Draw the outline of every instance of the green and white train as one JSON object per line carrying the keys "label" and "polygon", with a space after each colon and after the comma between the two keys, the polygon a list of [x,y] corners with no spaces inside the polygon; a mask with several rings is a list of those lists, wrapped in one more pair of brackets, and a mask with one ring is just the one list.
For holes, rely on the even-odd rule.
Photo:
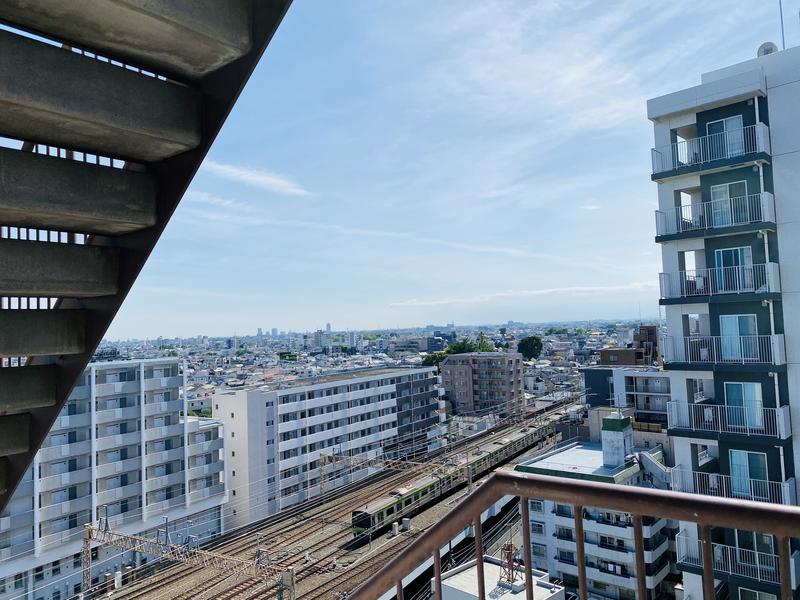
{"label": "green and white train", "polygon": [[556,433],[554,424],[551,423],[534,428],[525,426],[512,433],[497,433],[490,436],[476,447],[470,448],[467,460],[444,467],[441,474],[423,476],[352,512],[351,523],[354,537],[359,538],[368,534],[374,535],[402,518],[411,516],[431,504],[441,496],[466,484],[468,476],[474,480],[522,452],[532,448],[544,448],[551,444]]}

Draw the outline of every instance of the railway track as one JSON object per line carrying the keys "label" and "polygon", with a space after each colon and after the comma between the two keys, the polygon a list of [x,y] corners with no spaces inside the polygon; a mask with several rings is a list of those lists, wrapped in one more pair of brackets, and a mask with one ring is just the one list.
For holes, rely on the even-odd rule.
{"label": "railway track", "polygon": [[[355,483],[337,489],[249,525],[220,536],[202,547],[238,557],[254,558],[256,549],[256,533],[275,542],[262,547],[281,571],[295,566],[297,580],[301,581],[325,568],[342,553],[339,544],[350,539],[350,514],[353,509],[374,499],[380,498],[403,483],[421,475],[418,468],[400,472],[385,471]],[[244,579],[238,578],[232,586],[229,575],[200,573],[195,568],[172,564],[166,566],[155,575],[130,584],[112,596],[134,600],[139,598],[195,600],[206,598],[230,600],[268,598],[275,595],[275,584],[251,578]],[[489,429],[478,436],[453,443],[448,450],[467,448],[492,435],[514,430],[520,426],[519,421]],[[542,410],[526,419],[529,426],[541,425],[543,421],[552,421],[555,412],[573,402],[565,401]],[[354,577],[358,572],[347,569],[334,579],[344,581],[346,572]],[[427,461],[433,463],[444,451],[437,451]],[[336,529],[328,535],[318,535],[331,527]],[[319,593],[331,595],[327,584]],[[185,581],[179,590],[175,589],[175,581]],[[374,556],[363,563],[374,565]],[[305,559],[308,554],[311,559],[310,563]],[[322,565],[315,569],[310,565]]]}

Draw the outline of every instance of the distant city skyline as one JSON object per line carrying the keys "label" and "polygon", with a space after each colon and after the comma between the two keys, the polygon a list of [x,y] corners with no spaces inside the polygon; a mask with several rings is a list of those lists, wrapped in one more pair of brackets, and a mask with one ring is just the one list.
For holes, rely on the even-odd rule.
{"label": "distant city skyline", "polygon": [[[645,115],[645,99],[697,82],[699,73],[751,58],[764,40],[780,41],[777,3],[677,2],[658,7],[632,0],[613,3],[464,3],[456,2],[381,4],[357,0],[342,4],[295,2],[107,335],[111,339],[246,331],[258,323],[280,322],[282,329],[304,330],[330,321],[339,329],[394,328],[429,322],[497,322],[507,319],[551,321],[657,312],[659,250],[653,241],[656,188],[649,178],[652,134]],[[800,23],[786,18],[787,46],[800,41]],[[785,15],[797,15],[800,0],[784,0]]]}
{"label": "distant city skyline", "polygon": [[[637,323],[648,324],[660,324],[663,320],[660,316],[643,317],[614,318],[606,319],[600,318],[568,320],[559,320],[540,322],[536,321],[506,320],[493,323],[452,323],[456,330],[467,329],[477,329],[491,327],[505,327],[509,321],[513,323],[533,327],[543,327],[559,325],[579,326],[591,323],[626,323],[632,326]],[[142,337],[112,338],[107,336],[103,341],[111,343],[125,342],[133,340],[146,341],[155,341],[159,339],[190,339],[202,336],[219,339],[236,337],[241,338],[258,336],[259,326],[246,330],[226,333],[212,334],[205,332],[198,332],[186,335],[160,335],[149,337]],[[383,327],[351,329],[339,329],[332,327],[332,333],[355,332],[370,332],[416,330],[422,330],[432,327],[448,328],[451,323],[427,323],[401,327]],[[277,327],[278,333],[273,333],[270,326],[268,334],[265,330],[262,335],[291,334],[312,334],[316,331],[325,330],[320,328],[285,329]]]}

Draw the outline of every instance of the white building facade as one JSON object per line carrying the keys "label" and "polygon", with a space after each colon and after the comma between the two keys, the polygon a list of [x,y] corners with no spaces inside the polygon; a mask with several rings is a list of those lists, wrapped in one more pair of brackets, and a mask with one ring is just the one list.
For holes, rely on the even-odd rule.
{"label": "white building facade", "polygon": [[[586,563],[587,589],[590,599],[607,598],[621,600],[652,600],[673,594],[672,586],[665,580],[671,569],[669,536],[672,523],[661,518],[645,518],[643,522],[645,569],[648,598],[640,599],[636,596],[635,534],[631,514],[588,507],[583,510],[584,547]],[[630,418],[616,414],[603,419],[601,443],[578,442],[518,465],[516,471],[623,485],[652,486],[652,481],[664,478],[663,455],[660,449],[634,449]],[[573,506],[549,501],[529,500],[533,568],[548,572],[551,578],[559,580],[569,589],[576,591],[578,582],[577,549]]]}
{"label": "white building facade", "polygon": [[[145,360],[92,363],[87,368],[35,458],[32,467],[16,491],[0,521],[0,598],[35,600],[61,600],[80,592],[82,571],[80,554],[84,525],[107,515],[112,529],[149,536],[169,518],[173,540],[192,533],[203,539],[221,530],[221,505],[228,501],[224,477],[224,438],[222,422],[209,419],[185,418],[186,402],[180,391],[185,384],[178,359]],[[105,574],[140,565],[148,559],[138,554],[100,547],[93,551],[92,582],[103,581]]]}
{"label": "white building facade", "polygon": [[[671,377],[671,400],[666,409],[675,456],[672,484],[677,491],[796,505],[795,466],[800,458],[800,444],[794,443],[793,428],[800,420],[800,301],[800,203],[797,198],[800,175],[800,48],[792,48],[702,75],[700,85],[648,101],[648,115],[654,124],[653,179],[658,184],[657,237],[662,249],[661,300],[666,315],[665,366]],[[677,547],[678,567],[683,571],[686,596],[702,597],[701,571],[703,551],[713,551],[716,585],[728,588],[729,597],[741,600],[778,600],[780,593],[775,539],[756,532],[713,528],[708,545],[701,543],[696,525],[681,524]],[[796,549],[792,561],[800,559]]]}
{"label": "white building facade", "polygon": [[213,398],[213,414],[226,424],[226,444],[229,449],[227,468],[232,503],[235,507],[226,518],[226,529],[262,518],[320,493],[351,482],[378,470],[379,466],[357,465],[367,459],[398,458],[423,454],[445,444],[444,407],[440,395],[435,367],[370,369],[295,381],[278,390],[268,386],[252,389],[218,392]]}

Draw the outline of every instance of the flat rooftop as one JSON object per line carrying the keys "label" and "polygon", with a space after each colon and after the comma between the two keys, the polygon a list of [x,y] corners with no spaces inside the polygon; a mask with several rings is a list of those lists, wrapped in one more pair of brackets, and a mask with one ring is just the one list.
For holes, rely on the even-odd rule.
{"label": "flat rooftop", "polygon": [[[519,464],[516,471],[556,476],[616,483],[626,480],[641,469],[637,462],[630,463],[614,467],[609,467],[603,464],[603,455],[601,443],[579,442],[573,444]],[[638,453],[646,449],[633,449]]]}
{"label": "flat rooftop", "polygon": [[[514,584],[500,583],[502,568],[499,560],[485,557],[484,562],[484,579],[487,598],[500,599],[526,598],[523,568],[515,568],[517,579]],[[442,574],[443,595],[447,599],[449,590],[461,593],[460,597],[477,597],[477,562],[473,560],[463,566]],[[564,588],[547,582],[548,573],[533,571],[533,599],[538,600],[559,600],[564,598]]]}
{"label": "flat rooftop", "polygon": [[[408,366],[398,366],[394,367],[381,367],[357,369],[324,375],[253,384],[231,389],[230,391],[262,389],[272,391],[288,390],[293,388],[320,385],[363,378],[373,378],[379,376],[393,374],[401,374],[405,372],[423,370],[433,371],[436,367]],[[224,388],[218,389],[221,393]]]}

